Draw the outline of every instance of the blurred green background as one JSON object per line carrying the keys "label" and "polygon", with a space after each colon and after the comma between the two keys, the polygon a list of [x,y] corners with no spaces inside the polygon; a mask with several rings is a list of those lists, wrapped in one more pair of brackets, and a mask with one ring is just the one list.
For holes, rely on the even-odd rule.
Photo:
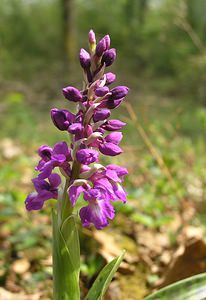
{"label": "blurred green background", "polygon": [[[75,0],[0,0],[0,181],[0,221],[1,225],[0,240],[0,282],[2,287],[14,293],[32,293],[43,290],[42,281],[47,282],[48,286],[41,299],[51,299],[51,265],[44,263],[50,252],[50,226],[49,207],[42,213],[26,214],[23,203],[27,193],[32,190],[31,178],[36,173],[32,170],[38,159],[36,153],[40,144],[48,144],[52,145],[61,139],[66,139],[66,135],[57,131],[50,120],[49,110],[54,107],[71,109],[61,94],[62,86],[73,85],[81,89],[82,73],[78,60],[79,47],[87,48],[87,34],[91,28],[95,31],[98,39],[109,33],[113,47],[117,48],[117,60],[110,70],[117,74],[117,84],[130,86],[130,92],[126,101],[129,106],[123,106],[114,112],[115,116],[128,123],[124,131],[123,147],[125,152],[121,157],[113,158],[114,162],[127,167],[131,173],[124,183],[129,193],[127,206],[117,205],[116,209],[124,220],[119,219],[112,225],[122,231],[122,222],[131,222],[153,231],[160,231],[172,221],[177,213],[181,215],[188,206],[194,208],[195,214],[183,221],[190,225],[205,228],[206,158],[206,47],[206,0],[200,0]],[[94,275],[96,267],[101,266],[98,256],[90,255],[88,259],[90,267],[87,266],[87,257],[82,267],[83,277],[87,283]],[[15,271],[15,263],[24,259],[29,264],[27,270],[19,273]],[[174,231],[170,237],[172,247],[177,244]],[[130,107],[135,115],[132,120]],[[150,276],[149,284],[155,278]]]}

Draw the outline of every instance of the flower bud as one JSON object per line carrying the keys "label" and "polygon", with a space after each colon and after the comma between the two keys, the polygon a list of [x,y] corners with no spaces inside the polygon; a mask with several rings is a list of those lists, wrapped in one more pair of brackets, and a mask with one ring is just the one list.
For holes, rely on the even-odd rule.
{"label": "flower bud", "polygon": [[102,61],[101,59],[102,64],[104,64],[104,62],[107,67],[113,64],[113,63],[116,58],[116,49],[112,48],[113,49],[110,49],[104,52],[106,53],[103,54]]}
{"label": "flower bud", "polygon": [[109,72],[105,74],[106,76],[106,85],[110,85],[112,83],[116,80],[116,75],[114,74],[115,73]]}
{"label": "flower bud", "polygon": [[95,44],[96,43],[96,39],[94,31],[91,29],[88,34],[89,45],[90,44]]}
{"label": "flower bud", "polygon": [[86,164],[87,165],[96,161],[98,161],[98,157],[99,155],[98,151],[95,151],[97,150],[86,148],[88,149],[81,149],[76,152],[76,157],[77,161],[83,164]]}
{"label": "flower bud", "polygon": [[80,62],[81,65],[83,69],[86,69],[90,67],[91,60],[90,55],[85,49],[81,48],[79,56]]}
{"label": "flower bud", "polygon": [[81,133],[81,132],[83,128],[81,123],[75,123],[71,124],[68,128],[68,132],[72,134],[76,134]]}
{"label": "flower bud", "polygon": [[58,129],[63,131],[68,129],[69,125],[74,121],[74,117],[75,117],[71,112],[67,111],[68,110],[53,108],[55,109],[51,109],[51,117],[54,124]]}
{"label": "flower bud", "polygon": [[109,142],[107,143],[103,143],[99,145],[99,151],[103,154],[109,156],[115,156],[121,154],[123,152],[121,148],[115,144],[113,143]]}
{"label": "flower bud", "polygon": [[100,109],[102,110],[98,110],[94,113],[93,118],[94,122],[96,122],[104,120],[108,118],[111,114],[110,110],[108,109]]}
{"label": "flower bud", "polygon": [[106,86],[102,87],[100,87],[95,90],[95,95],[98,97],[102,97],[106,95],[109,91],[109,88]]}
{"label": "flower bud", "polygon": [[123,136],[121,132],[113,132],[111,133],[104,138],[104,139],[108,144],[108,142],[111,143],[118,145],[120,142]]}
{"label": "flower bud", "polygon": [[107,100],[106,105],[107,108],[112,109],[116,108],[117,107],[121,104],[124,99],[125,98],[120,98],[122,99],[112,100]]}
{"label": "flower bud", "polygon": [[111,91],[112,94],[111,95],[109,98],[109,100],[117,100],[123,98],[128,94],[129,90],[129,88],[125,86],[118,86],[114,88]]}
{"label": "flower bud", "polygon": [[109,120],[106,124],[102,125],[102,128],[108,131],[112,131],[119,130],[124,126],[127,124],[119,120],[115,120],[115,119],[113,120]]}
{"label": "flower bud", "polygon": [[109,49],[110,45],[110,39],[109,35],[107,35],[103,37],[98,43],[96,47],[96,55],[99,57],[101,57],[105,51]]}
{"label": "flower bud", "polygon": [[74,87],[70,86],[63,88],[63,94],[65,98],[71,101],[76,102],[81,101],[82,99],[82,95],[80,91]]}

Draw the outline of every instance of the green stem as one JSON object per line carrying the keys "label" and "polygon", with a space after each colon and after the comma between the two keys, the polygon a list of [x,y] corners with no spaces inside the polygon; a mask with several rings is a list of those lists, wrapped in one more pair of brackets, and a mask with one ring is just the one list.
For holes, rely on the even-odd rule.
{"label": "green stem", "polygon": [[71,178],[70,179],[66,179],[61,201],[59,198],[60,207],[59,205],[57,213],[56,215],[53,211],[53,280],[54,300],[79,300],[80,298],[79,282],[80,262],[80,252],[78,231],[76,227],[76,221],[74,215],[72,214],[73,210],[69,197],[68,193],[68,189],[73,180],[79,177],[80,170],[81,164],[76,161],[73,162]]}

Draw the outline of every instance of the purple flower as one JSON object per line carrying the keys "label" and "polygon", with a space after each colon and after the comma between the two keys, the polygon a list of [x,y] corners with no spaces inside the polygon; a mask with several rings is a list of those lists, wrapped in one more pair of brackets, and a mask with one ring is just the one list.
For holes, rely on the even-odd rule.
{"label": "purple flower", "polygon": [[[90,53],[82,48],[79,54],[80,65],[84,70],[84,87],[82,91],[72,86],[68,86],[63,89],[63,94],[65,98],[72,102],[76,102],[76,114],[64,109],[53,108],[51,111],[51,118],[55,126],[61,131],[65,131],[69,136],[71,143],[69,147],[66,142],[59,142],[55,144],[53,148],[43,144],[39,149],[40,160],[36,168],[39,173],[37,177],[33,181],[35,192],[28,195],[25,201],[27,210],[38,210],[42,208],[46,200],[54,198],[61,202],[58,205],[58,221],[63,222],[66,214],[62,209],[66,209],[64,202],[66,199],[65,193],[59,192],[61,180],[60,175],[52,173],[55,168],[59,169],[61,176],[65,177],[64,182],[63,190],[67,189],[69,199],[73,208],[82,193],[86,206],[80,208],[80,216],[83,226],[89,226],[93,224],[98,230],[108,225],[109,221],[114,218],[115,212],[112,205],[113,201],[120,201],[125,203],[127,194],[122,186],[124,176],[128,173],[127,169],[111,164],[105,167],[99,163],[99,153],[109,156],[115,156],[123,152],[119,145],[122,138],[121,128],[127,125],[119,120],[108,120],[111,114],[111,110],[119,106],[127,95],[129,90],[126,86],[116,86],[110,90],[108,86],[116,80],[116,74],[109,72],[104,74],[105,67],[110,66],[114,61],[116,57],[116,49],[110,47],[110,37],[106,34],[96,45],[96,37],[92,29],[88,35]],[[105,135],[106,130],[111,133]]]}
{"label": "purple flower", "polygon": [[91,189],[84,193],[84,199],[88,202],[88,206],[84,207],[80,209],[80,217],[83,224],[83,226],[87,227],[91,225],[92,224],[94,224],[97,229],[101,229],[106,226],[108,225],[108,219],[113,219],[115,215],[115,212],[113,207],[110,203],[110,201],[103,199],[101,199],[101,192],[97,189]]}
{"label": "purple flower", "polygon": [[64,109],[60,109],[54,108],[51,111],[51,117],[54,124],[58,129],[63,131],[68,129],[69,126],[74,120],[75,115],[68,111]]}
{"label": "purple flower", "polygon": [[116,58],[116,49],[112,48],[104,52],[102,59],[101,63],[102,61],[102,64],[104,64],[104,62],[107,67],[111,65],[112,65]]}
{"label": "purple flower", "polygon": [[81,48],[79,56],[80,59],[80,63],[83,69],[86,69],[90,67],[91,61],[90,55],[85,49]]}
{"label": "purple flower", "polygon": [[69,162],[70,161],[72,160],[71,153],[66,143],[67,142],[60,142],[56,144],[52,150],[52,151],[51,155],[49,159],[41,159],[36,169],[37,170],[41,172],[38,176],[38,178],[43,179],[47,178],[51,175],[52,171],[55,167],[59,167],[64,171],[67,176],[71,176],[71,170]]}
{"label": "purple flower", "polygon": [[48,181],[42,180],[38,178],[32,179],[33,183],[36,190],[37,191],[28,195],[25,201],[26,208],[28,211],[41,209],[43,206],[45,201],[53,198],[57,200],[58,194],[58,187],[61,183],[61,179],[59,175],[54,173],[49,176]]}
{"label": "purple flower", "polygon": [[99,155],[98,151],[95,151],[97,150],[86,148],[88,149],[81,149],[77,151],[76,156],[77,161],[83,164],[86,164],[87,165],[94,162],[98,161],[98,157]]}
{"label": "purple flower", "polygon": [[81,92],[77,89],[71,86],[70,86],[63,88],[63,94],[65,98],[69,100],[74,102],[78,102],[82,100],[82,96]]}

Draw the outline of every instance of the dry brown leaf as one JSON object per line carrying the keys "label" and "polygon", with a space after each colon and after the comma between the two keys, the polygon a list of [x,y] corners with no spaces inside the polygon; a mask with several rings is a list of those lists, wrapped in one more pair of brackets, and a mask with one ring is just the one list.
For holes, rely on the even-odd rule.
{"label": "dry brown leaf", "polygon": [[146,249],[150,251],[150,255],[153,256],[160,255],[162,252],[164,248],[168,248],[170,245],[168,234],[164,233],[160,233],[154,232],[147,230],[143,230],[141,231],[136,233],[137,239],[137,243],[142,246],[144,246],[144,248],[142,247],[140,248],[144,251],[146,251]]}
{"label": "dry brown leaf", "polygon": [[167,271],[166,272],[164,278],[160,280],[157,284],[159,287],[163,287],[177,281],[188,277],[194,275],[201,273],[206,271],[206,244],[201,240],[193,240],[189,242],[184,246],[182,244],[178,249],[174,255],[172,260]]}
{"label": "dry brown leaf", "polygon": [[[139,260],[137,254],[137,248],[135,244],[135,242],[124,236],[124,237],[120,234],[117,232],[114,233],[114,229],[112,232],[108,233],[105,231],[95,231],[93,232],[95,240],[100,244],[100,247],[98,251],[103,258],[108,262],[110,261],[121,254],[123,249],[126,249],[126,253],[125,255],[124,262],[122,262],[120,267],[119,270],[121,273],[126,273],[126,274],[134,272],[135,267],[131,264]],[[124,240],[127,239],[126,241]]]}

